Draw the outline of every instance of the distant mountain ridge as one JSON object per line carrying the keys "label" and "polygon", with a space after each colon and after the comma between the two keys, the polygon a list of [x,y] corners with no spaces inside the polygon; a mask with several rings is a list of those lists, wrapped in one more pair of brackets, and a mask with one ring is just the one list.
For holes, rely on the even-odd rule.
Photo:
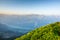
{"label": "distant mountain ridge", "polygon": [[[16,36],[19,36],[24,34],[32,30],[34,30],[35,28],[38,28],[40,26],[46,25],[47,24],[55,22],[60,21],[60,16],[45,16],[45,15],[35,15],[35,14],[32,14],[32,15],[5,15],[5,14],[2,14],[0,15],[0,24],[1,24],[0,27],[1,28],[1,25],[3,25],[3,28],[2,29],[0,29],[0,32],[3,31],[3,33],[5,33],[3,36],[7,36],[5,34],[8,33],[9,36],[12,35],[11,37],[14,37],[14,35],[13,34],[16,34],[16,36],[15,36],[16,37]],[[6,33],[4,32],[7,31]],[[9,34],[12,33],[12,34]],[[7,25],[5,26],[5,25]],[[10,31],[8,32],[8,31]],[[17,35],[18,34],[18,35]]]}
{"label": "distant mountain ridge", "polygon": [[[14,29],[4,24],[0,23],[0,40],[8,40],[9,39],[10,40],[9,38],[11,38],[11,40],[16,37],[19,35],[23,35],[22,34],[22,33],[15,31],[12,30]],[[20,33],[21,34],[19,34],[19,33]]]}

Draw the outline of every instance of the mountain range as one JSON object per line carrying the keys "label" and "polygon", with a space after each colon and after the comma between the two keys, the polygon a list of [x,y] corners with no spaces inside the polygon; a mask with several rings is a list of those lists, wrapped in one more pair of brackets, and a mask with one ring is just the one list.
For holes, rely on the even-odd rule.
{"label": "mountain range", "polygon": [[0,14],[0,35],[1,33],[0,37],[1,35],[1,39],[6,40],[4,39],[9,40],[11,37],[12,39],[10,40],[13,40],[15,38],[27,33],[28,32],[35,29],[36,28],[37,28],[41,26],[45,26],[43,25],[49,24],[55,22],[60,21],[60,16],[53,16],[39,15],[34,14],[28,15],[12,15]]}

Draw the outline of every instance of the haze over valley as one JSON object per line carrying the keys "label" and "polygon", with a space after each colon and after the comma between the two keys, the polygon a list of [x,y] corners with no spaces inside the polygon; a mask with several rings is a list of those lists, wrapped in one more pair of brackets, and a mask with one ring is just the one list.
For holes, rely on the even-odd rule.
{"label": "haze over valley", "polygon": [[51,23],[60,21],[60,16],[53,16],[39,15],[35,14],[31,15],[33,14],[29,15],[11,15],[1,14],[0,17],[0,31],[1,35],[0,36],[2,36],[2,39],[6,39],[7,40],[11,38],[12,39],[13,39],[22,35],[32,30],[34,30],[34,29],[44,25],[49,24]]}

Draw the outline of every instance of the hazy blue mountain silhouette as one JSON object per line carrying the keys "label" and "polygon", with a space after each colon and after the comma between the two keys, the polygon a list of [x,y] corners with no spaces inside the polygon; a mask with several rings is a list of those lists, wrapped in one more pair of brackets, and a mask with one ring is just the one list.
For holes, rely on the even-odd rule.
{"label": "hazy blue mountain silhouette", "polygon": [[9,40],[9,38],[14,39],[12,38],[19,37],[17,36],[24,34],[13,30],[15,29],[13,28],[12,28],[4,24],[0,23],[0,40],[6,40],[4,39]]}
{"label": "hazy blue mountain silhouette", "polygon": [[[60,21],[60,16],[51,16],[39,15],[34,15],[36,14],[30,15],[8,15],[0,14],[0,32],[3,36],[1,37],[3,38],[8,36],[11,37],[16,37],[26,33],[29,31],[44,25],[54,22]],[[3,33],[4,34],[2,34],[2,33]]]}

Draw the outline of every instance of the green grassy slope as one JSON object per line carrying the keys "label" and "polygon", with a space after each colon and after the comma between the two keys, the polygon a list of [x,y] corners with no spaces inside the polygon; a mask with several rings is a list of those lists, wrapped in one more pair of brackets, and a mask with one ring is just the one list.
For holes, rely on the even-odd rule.
{"label": "green grassy slope", "polygon": [[32,31],[20,37],[15,39],[16,40],[60,40],[60,22],[56,22],[56,23],[49,24],[45,26],[43,26]]}

